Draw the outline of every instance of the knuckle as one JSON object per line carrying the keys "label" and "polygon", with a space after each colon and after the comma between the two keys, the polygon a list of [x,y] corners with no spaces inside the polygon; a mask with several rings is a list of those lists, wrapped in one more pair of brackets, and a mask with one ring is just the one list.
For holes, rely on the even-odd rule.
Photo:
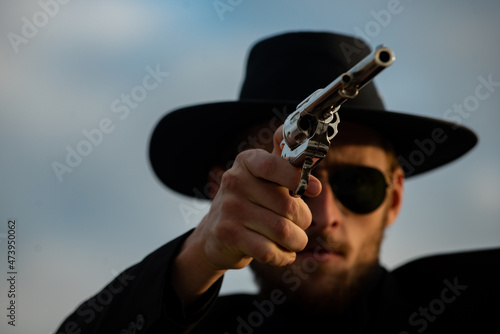
{"label": "knuckle", "polygon": [[219,204],[216,216],[216,222],[213,227],[215,229],[217,237],[223,238],[225,239],[229,238],[234,237],[234,233],[238,228],[239,217],[238,212],[242,211],[241,210],[241,203],[237,200],[236,196],[224,196],[223,200]]}
{"label": "knuckle", "polygon": [[225,212],[237,214],[239,212],[244,208],[244,202],[243,197],[232,193],[234,193],[236,189],[239,189],[240,182],[236,180],[232,180],[228,189],[232,192],[228,194],[226,193],[222,199],[220,206],[221,212]]}
{"label": "knuckle", "polygon": [[220,223],[222,224],[217,224],[217,225],[214,229],[215,236],[217,240],[233,240],[234,238],[235,230],[234,232],[234,227],[230,224]]}
{"label": "knuckle", "polygon": [[276,256],[275,252],[270,248],[268,247],[261,247],[263,248],[259,249],[254,257],[258,262],[265,264],[270,264],[274,263]]}
{"label": "knuckle", "polygon": [[289,196],[287,196],[283,202],[282,207],[282,209],[285,214],[284,216],[292,221],[296,223],[299,219],[301,215],[301,208],[297,200]]}
{"label": "knuckle", "polygon": [[228,190],[232,191],[240,188],[242,182],[238,174],[231,170],[225,172],[222,176],[221,181],[221,188],[225,190]]}
{"label": "knuckle", "polygon": [[245,208],[243,203],[238,196],[226,195],[221,202],[219,206],[219,216],[222,222],[229,225],[239,221],[242,217],[242,212],[244,212]]}
{"label": "knuckle", "polygon": [[263,150],[259,149],[249,149],[251,150],[247,150],[243,151],[237,155],[236,160],[239,164],[247,165],[248,163],[253,161],[256,157],[259,152]]}
{"label": "knuckle", "polygon": [[274,234],[280,239],[285,239],[289,237],[292,233],[292,227],[290,222],[286,219],[279,219],[274,223],[273,230]]}
{"label": "knuckle", "polygon": [[244,162],[247,151],[241,151],[243,152],[238,153],[233,163],[233,167],[241,165]]}
{"label": "knuckle", "polygon": [[252,254],[253,259],[254,259],[260,263],[275,266],[283,266],[288,264],[289,260],[289,256],[284,255],[289,252],[283,249],[282,249],[274,243],[270,243],[265,245],[261,245],[257,248],[253,249]]}
{"label": "knuckle", "polygon": [[276,242],[284,249],[291,251],[299,251],[305,248],[307,244],[308,239],[306,233],[288,220],[286,219],[282,219],[275,223],[274,231],[276,238]]}
{"label": "knuckle", "polygon": [[233,224],[220,224],[215,231],[215,236],[214,236],[220,252],[225,254],[228,256],[232,256],[241,252],[240,248],[242,240],[241,239],[241,229],[237,225]]}

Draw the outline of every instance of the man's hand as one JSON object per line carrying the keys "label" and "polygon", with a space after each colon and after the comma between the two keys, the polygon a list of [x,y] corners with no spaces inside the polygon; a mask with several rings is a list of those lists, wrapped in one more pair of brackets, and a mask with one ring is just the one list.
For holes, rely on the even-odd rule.
{"label": "man's hand", "polygon": [[[219,190],[213,201],[210,211],[199,227],[205,231],[205,253],[209,262],[217,269],[237,269],[248,265],[252,259],[273,265],[280,266],[292,263],[295,259],[296,253],[307,245],[307,237],[304,231],[311,223],[311,212],[302,199],[290,196],[289,189],[296,189],[300,176],[300,171],[280,156],[281,128],[276,131],[274,138],[274,150],[271,154],[263,150],[247,150],[238,155],[232,168],[223,174]],[[311,180],[311,184],[305,195],[314,196],[320,193],[320,184],[318,180]]]}
{"label": "man's hand", "polygon": [[[178,269],[195,266],[199,273],[194,281],[200,281],[202,277],[213,276],[205,282],[211,284],[228,269],[237,269],[245,267],[253,260],[277,266],[287,265],[295,261],[296,253],[305,247],[308,239],[304,230],[310,225],[312,217],[309,208],[301,198],[290,196],[290,190],[296,189],[300,178],[300,170],[281,157],[280,145],[282,138],[282,127],[275,132],[272,153],[259,149],[247,150],[238,155],[231,169],[222,174],[219,188],[214,198],[210,209],[199,225],[186,241],[175,263],[188,260],[192,263],[184,262]],[[305,196],[317,196],[321,190],[321,183],[312,175]],[[186,283],[184,277],[182,285]]]}

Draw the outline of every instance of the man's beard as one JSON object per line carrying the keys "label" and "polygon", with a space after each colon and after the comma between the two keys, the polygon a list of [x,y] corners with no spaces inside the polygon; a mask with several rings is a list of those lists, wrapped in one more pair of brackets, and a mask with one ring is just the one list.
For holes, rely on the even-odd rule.
{"label": "man's beard", "polygon": [[338,314],[342,313],[351,307],[371,284],[377,272],[379,262],[375,260],[368,263],[361,264],[352,269],[349,274],[343,273],[324,278],[321,285],[317,285],[313,282],[312,284],[303,284],[295,291],[291,291],[287,295],[289,304],[306,312],[317,314]]}
{"label": "man's beard", "polygon": [[[302,261],[302,265],[296,264],[280,268],[274,268],[273,273],[269,274],[270,270],[264,265],[251,262],[251,266],[260,289],[260,295],[268,298],[274,289],[279,289],[286,296],[286,304],[297,310],[311,314],[340,314],[349,309],[365,292],[371,288],[379,272],[379,252],[384,233],[387,216],[384,214],[380,227],[372,236],[367,246],[362,252],[357,262],[354,266],[344,270],[320,265],[313,266],[313,259],[308,265],[306,260]],[[340,253],[349,254],[350,250],[348,245],[341,243],[328,242],[328,236],[314,234],[309,236],[310,244],[306,247],[319,247],[316,245],[323,245],[329,249]]]}

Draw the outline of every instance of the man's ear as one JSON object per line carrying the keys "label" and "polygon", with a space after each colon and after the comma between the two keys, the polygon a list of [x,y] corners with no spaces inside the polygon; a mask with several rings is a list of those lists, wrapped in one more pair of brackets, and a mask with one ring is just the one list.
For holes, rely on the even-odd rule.
{"label": "man's ear", "polygon": [[213,167],[212,168],[208,176],[207,182],[210,186],[208,188],[210,199],[211,200],[213,200],[217,193],[220,187],[222,176],[226,169],[219,165]]}
{"label": "man's ear", "polygon": [[392,182],[392,187],[390,188],[391,194],[389,206],[386,226],[390,226],[396,219],[399,214],[400,210],[402,206],[403,199],[404,181],[404,172],[401,167],[397,167],[393,173]]}

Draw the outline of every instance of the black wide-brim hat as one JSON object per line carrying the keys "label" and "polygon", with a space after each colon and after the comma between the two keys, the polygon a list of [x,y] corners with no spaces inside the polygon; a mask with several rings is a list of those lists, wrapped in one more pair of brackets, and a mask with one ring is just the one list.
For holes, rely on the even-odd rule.
{"label": "black wide-brim hat", "polygon": [[[150,141],[150,162],[157,177],[168,187],[187,196],[198,197],[206,194],[207,178],[212,167],[220,162],[222,152],[252,126],[275,120],[283,122],[287,115],[295,110],[297,105],[314,91],[327,85],[341,74],[345,72],[371,52],[369,46],[357,38],[325,32],[296,32],[278,35],[261,41],[253,46],[248,57],[245,79],[242,86],[239,100],[189,106],[168,113],[157,124]],[[391,141],[407,177],[414,176],[441,166],[458,158],[474,147],[478,140],[474,132],[464,126],[436,119],[386,110],[373,82],[364,87],[356,98],[345,103],[339,111],[340,118],[339,131],[342,131],[342,122],[352,122],[366,125],[377,130]]]}

